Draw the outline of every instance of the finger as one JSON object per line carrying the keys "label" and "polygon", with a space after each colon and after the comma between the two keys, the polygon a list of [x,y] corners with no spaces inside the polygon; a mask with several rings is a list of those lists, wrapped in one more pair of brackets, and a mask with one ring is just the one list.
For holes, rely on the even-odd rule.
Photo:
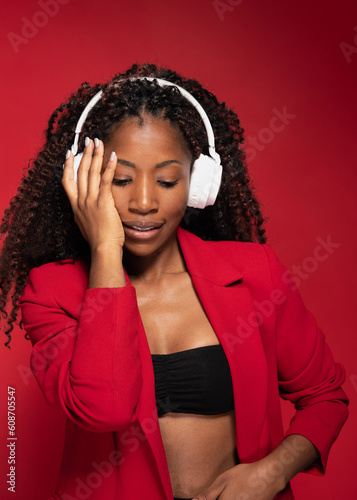
{"label": "finger", "polygon": [[193,498],[193,500],[216,500],[220,497],[219,496],[223,491],[225,487],[222,483],[222,482],[217,480],[212,483],[210,487],[208,488],[203,492]]}
{"label": "finger", "polygon": [[74,179],[74,171],[73,167],[74,161],[73,153],[68,149],[64,165],[63,173],[61,183],[69,199],[70,203],[72,207],[77,203],[78,193],[78,188],[77,183]]}
{"label": "finger", "polygon": [[101,177],[100,190],[100,195],[108,196],[108,195],[112,196],[112,183],[114,176],[115,171],[117,162],[117,157],[115,152],[113,151],[111,154],[109,159],[106,165],[103,173]]}
{"label": "finger", "polygon": [[77,174],[78,190],[78,202],[80,205],[84,203],[87,197],[88,189],[88,173],[92,160],[93,149],[94,145],[92,140],[86,137],[85,142],[85,147],[81,161],[78,170]]}
{"label": "finger", "polygon": [[103,142],[96,138],[94,140],[94,152],[88,174],[88,197],[97,199],[99,187],[101,182],[101,173],[103,162],[104,149]]}

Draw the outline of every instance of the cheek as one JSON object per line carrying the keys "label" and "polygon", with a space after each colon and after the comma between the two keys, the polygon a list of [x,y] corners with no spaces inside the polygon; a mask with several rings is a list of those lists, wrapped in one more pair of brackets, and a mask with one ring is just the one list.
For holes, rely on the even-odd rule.
{"label": "cheek", "polygon": [[169,216],[182,218],[182,217],[185,212],[187,206],[186,199],[184,200],[176,201],[175,203],[171,202],[170,205],[166,205],[166,206],[163,211],[164,212]]}
{"label": "cheek", "polygon": [[112,191],[114,202],[116,209],[120,212],[127,207],[128,202],[127,197],[124,190],[123,189],[120,193],[119,189],[117,189]]}
{"label": "cheek", "polygon": [[189,185],[185,186],[182,186],[180,192],[176,191],[175,193],[168,191],[166,198],[166,203],[163,205],[167,211],[173,214],[181,214],[181,215],[185,212],[187,205],[189,190],[188,192]]}

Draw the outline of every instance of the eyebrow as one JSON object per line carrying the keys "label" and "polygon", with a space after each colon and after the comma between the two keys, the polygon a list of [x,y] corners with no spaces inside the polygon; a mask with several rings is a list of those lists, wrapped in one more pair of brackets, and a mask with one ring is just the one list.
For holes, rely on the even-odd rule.
{"label": "eyebrow", "polygon": [[[182,162],[172,159],[174,160],[167,160],[160,163],[156,164],[155,168],[160,168],[175,163],[182,165]],[[117,163],[134,168],[136,168],[135,164],[126,160],[118,158],[117,161]]]}

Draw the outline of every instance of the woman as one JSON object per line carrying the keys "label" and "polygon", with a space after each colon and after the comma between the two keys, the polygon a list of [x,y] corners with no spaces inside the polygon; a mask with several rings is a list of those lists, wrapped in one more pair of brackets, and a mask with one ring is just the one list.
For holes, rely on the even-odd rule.
{"label": "woman", "polygon": [[[341,387],[345,369],[335,363],[312,316],[306,311],[292,279],[266,243],[261,212],[249,181],[242,150],[243,132],[236,115],[194,80],[186,80],[173,71],[145,64],[135,65],[106,84],[90,86],[86,83],[51,115],[44,149],[40,152],[4,218],[1,231],[9,233],[3,249],[1,264],[2,305],[14,282],[13,309],[8,319],[7,341],[20,304],[23,324],[33,346],[31,366],[48,403],[63,409],[68,417],[63,458],[56,491],[51,499],[151,499],[194,498],[198,500],[292,499],[289,480],[302,469],[323,474],[329,450],[347,417],[347,398]],[[294,403],[297,411],[287,432],[283,432],[278,394]]]}

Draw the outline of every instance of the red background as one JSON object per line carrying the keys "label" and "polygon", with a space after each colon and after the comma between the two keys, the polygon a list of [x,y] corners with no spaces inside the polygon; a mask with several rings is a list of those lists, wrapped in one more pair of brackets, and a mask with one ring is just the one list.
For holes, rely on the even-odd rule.
{"label": "red background", "polygon": [[[199,81],[239,114],[247,138],[258,136],[258,146],[249,152],[249,166],[267,221],[268,242],[288,269],[301,265],[305,276],[301,279],[300,292],[322,328],[337,360],[345,365],[347,372],[345,388],[349,395],[351,415],[331,452],[326,475],[322,478],[301,473],[293,482],[296,499],[357,499],[356,460],[357,344],[355,332],[356,286],[355,246],[356,242],[356,142],[357,8],[353,0],[334,2],[240,0],[222,0],[220,16],[213,1],[198,0],[117,2],[86,0],[19,0],[2,4],[1,47],[2,51],[1,150],[0,212],[6,208],[21,179],[21,171],[40,148],[49,115],[83,81],[102,82],[136,62],[152,62],[166,65]],[[30,345],[18,329],[13,336],[11,352],[0,346],[0,497],[24,500],[46,500],[54,489],[63,436],[63,416],[47,406],[33,377],[28,372]],[[6,406],[8,385],[16,387],[16,494],[7,492]],[[327,242],[328,236],[339,245],[326,260],[317,262],[313,257],[319,238]],[[284,108],[293,116],[280,132],[268,130],[275,109],[282,112]],[[38,23],[37,31],[15,45],[9,38],[10,32],[20,37],[27,21]],[[55,1],[59,8],[51,17],[43,16],[44,4]],[[287,423],[293,410],[284,404],[284,415]]]}

